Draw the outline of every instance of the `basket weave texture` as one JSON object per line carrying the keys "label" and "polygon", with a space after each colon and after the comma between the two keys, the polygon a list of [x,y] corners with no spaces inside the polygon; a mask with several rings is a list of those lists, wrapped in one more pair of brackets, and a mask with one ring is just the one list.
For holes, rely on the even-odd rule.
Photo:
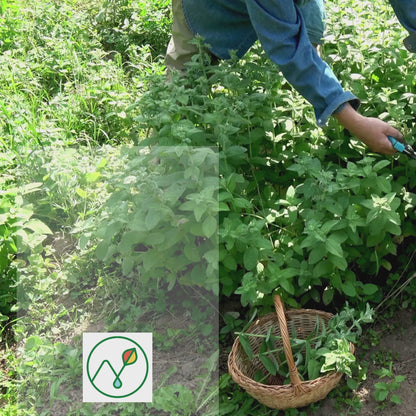
{"label": "basket weave texture", "polygon": [[[235,340],[228,358],[228,364],[229,372],[235,382],[261,403],[273,409],[286,409],[303,407],[320,400],[324,399],[331,390],[336,387],[343,375],[339,372],[331,372],[314,380],[302,381],[299,376],[297,368],[294,362],[290,341],[289,333],[295,333],[298,339],[305,339],[315,331],[318,319],[325,326],[332,317],[331,313],[310,309],[289,310],[286,312],[280,297],[276,294],[274,301],[276,312],[268,314],[257,320],[248,328],[247,333],[265,335],[272,326],[272,336],[280,337],[275,343],[277,348],[283,347],[288,365],[291,383],[283,385],[280,379],[277,384],[263,384],[252,379],[258,370],[265,374],[269,373],[258,358],[250,360],[241,345],[238,336]],[[258,355],[263,339],[256,337],[249,337],[249,341],[254,354]],[[354,346],[350,344],[351,352],[354,352]]]}

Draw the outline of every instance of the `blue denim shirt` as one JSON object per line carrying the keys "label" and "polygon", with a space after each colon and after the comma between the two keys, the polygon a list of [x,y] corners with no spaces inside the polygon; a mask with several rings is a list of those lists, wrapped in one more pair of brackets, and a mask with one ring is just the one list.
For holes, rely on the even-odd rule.
{"label": "blue denim shirt", "polygon": [[[313,105],[318,126],[323,126],[331,115],[344,103],[349,102],[357,109],[360,101],[350,92],[344,91],[332,70],[317,54],[308,37],[305,23],[296,1],[281,0],[182,0],[184,13],[191,31],[202,36],[212,53],[222,59],[229,59],[231,50],[236,52],[237,56],[242,57],[258,38],[269,58],[277,64],[285,77],[303,97]],[[412,0],[390,0],[399,19],[410,32],[416,29],[416,2]],[[298,0],[299,6],[308,0]]]}
{"label": "blue denim shirt", "polygon": [[416,0],[389,0],[389,1],[393,8],[397,17],[403,26],[411,33],[416,31]]}

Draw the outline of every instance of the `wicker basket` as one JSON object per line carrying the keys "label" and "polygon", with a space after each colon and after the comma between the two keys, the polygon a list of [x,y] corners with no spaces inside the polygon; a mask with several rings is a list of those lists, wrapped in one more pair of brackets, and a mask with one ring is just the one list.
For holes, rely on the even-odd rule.
{"label": "wicker basket", "polygon": [[[277,294],[274,299],[276,314],[272,313],[264,316],[251,325],[247,331],[249,333],[265,335],[272,325],[272,334],[281,338],[275,342],[278,348],[283,347],[289,369],[291,383],[283,385],[281,381],[275,382],[271,385],[259,383],[253,380],[255,373],[259,370],[266,374],[267,371],[259,359],[249,360],[237,337],[228,358],[228,367],[233,380],[261,403],[273,409],[286,409],[302,407],[323,399],[339,382],[344,374],[339,372],[331,372],[314,380],[306,381],[301,381],[294,361],[290,343],[289,332],[295,332],[298,339],[306,339],[316,328],[317,320],[321,318],[326,325],[333,315],[322,311],[308,309],[290,310],[286,311],[280,298]],[[262,338],[248,337],[254,354],[258,353],[262,342]],[[350,344],[351,352],[354,352],[354,345]]]}

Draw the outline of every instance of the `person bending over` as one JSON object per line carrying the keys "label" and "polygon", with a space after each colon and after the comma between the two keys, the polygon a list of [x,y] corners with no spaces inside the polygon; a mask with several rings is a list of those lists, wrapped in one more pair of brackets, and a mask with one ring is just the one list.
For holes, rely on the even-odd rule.
{"label": "person bending over", "polygon": [[[343,89],[330,67],[321,59],[316,47],[322,42],[325,12],[323,0],[172,0],[173,17],[172,36],[168,46],[165,62],[168,70],[183,70],[185,66],[198,51],[197,46],[188,42],[196,35],[201,35],[211,54],[218,59],[231,59],[230,51],[235,51],[237,56],[241,58],[258,39],[269,58],[276,63],[286,79],[313,106],[318,126],[324,126],[332,115],[343,126],[375,152],[390,155],[396,152],[386,136],[390,135],[401,141],[403,135],[396,129],[378,118],[366,117],[357,112],[361,101],[353,94]],[[401,24],[412,34],[416,35],[416,1],[402,0],[389,0]]]}

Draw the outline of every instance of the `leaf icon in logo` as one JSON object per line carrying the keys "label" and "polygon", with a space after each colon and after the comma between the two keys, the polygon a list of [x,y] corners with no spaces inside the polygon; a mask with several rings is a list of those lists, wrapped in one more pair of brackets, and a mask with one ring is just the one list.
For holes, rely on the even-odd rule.
{"label": "leaf icon in logo", "polygon": [[135,348],[131,348],[123,352],[122,357],[124,366],[133,364],[134,363],[137,361],[137,353]]}
{"label": "leaf icon in logo", "polygon": [[115,373],[116,377],[113,383],[113,386],[118,389],[122,387],[122,383],[120,377],[121,374],[126,366],[135,363],[137,360],[137,352],[135,348],[132,348],[127,350],[122,353],[123,366],[118,374]]}

